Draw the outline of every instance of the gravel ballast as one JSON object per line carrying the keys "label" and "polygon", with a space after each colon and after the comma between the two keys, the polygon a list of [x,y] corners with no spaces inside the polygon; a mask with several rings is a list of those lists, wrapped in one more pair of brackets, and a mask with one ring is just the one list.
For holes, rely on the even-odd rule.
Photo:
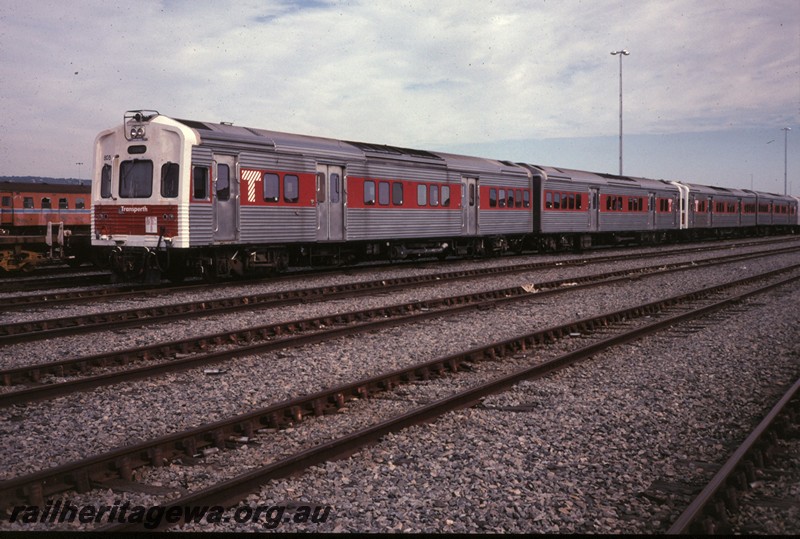
{"label": "gravel ballast", "polygon": [[[732,325],[739,316],[749,319],[715,337],[714,327],[664,339],[654,351],[635,343],[589,374],[562,382],[561,375],[527,384],[428,426],[411,428],[348,460],[317,467],[295,482],[274,482],[251,502],[306,501],[334,507],[328,522],[307,528],[333,531],[563,531],[642,532],[663,531],[673,509],[654,506],[650,496],[614,494],[609,502],[599,495],[633,484],[643,492],[656,479],[673,478],[695,462],[710,462],[742,427],[743,419],[730,419],[727,414],[749,410],[775,385],[765,384],[763,376],[785,377],[798,362],[796,315],[775,305],[797,305],[798,292],[784,290],[755,311],[722,319]],[[22,409],[0,410],[0,430],[9,443],[0,456],[6,478],[265,405],[278,400],[558,323],[674,294],[797,261],[794,254],[771,261],[748,261],[718,269],[686,272],[528,302],[368,334],[227,363],[225,377],[208,377],[199,369],[29,405]],[[124,330],[96,339],[98,347],[112,347],[131,340],[177,339],[184,328],[191,332],[218,331],[223,324],[267,323],[269,317],[298,318],[316,309],[345,310],[366,307],[368,302],[396,303],[403,299],[392,295],[295,307],[276,313],[255,311],[148,330]],[[319,430],[334,432],[347,426],[349,413],[305,424],[276,434],[287,450]],[[207,458],[239,462],[239,470],[262,462],[258,447],[246,447]],[[753,373],[754,354],[763,354],[764,341],[769,343],[769,360],[784,363],[765,374]],[[723,409],[701,420],[674,410],[685,399],[696,415],[712,400],[724,398],[716,405]],[[410,391],[381,403],[387,412],[426,399]],[[181,480],[181,469],[164,478],[165,471],[142,472],[165,486]],[[727,385],[749,375],[753,380],[742,398]],[[674,393],[686,365],[694,369],[689,386]],[[20,345],[6,349],[34,356],[38,345]],[[725,392],[711,395],[706,385],[725,379]],[[560,279],[569,269],[556,278],[536,273],[513,281]],[[527,413],[497,409],[521,404],[534,404]],[[237,471],[205,472],[208,483]],[[699,430],[714,443],[685,439]],[[615,448],[611,456],[595,449],[601,442]],[[511,287],[495,277],[485,288]],[[192,529],[221,531],[219,527],[204,525]],[[430,288],[438,295],[461,293]],[[75,344],[58,343],[74,354]],[[635,452],[633,464],[622,457]],[[407,294],[425,296],[422,288]],[[475,289],[475,281],[459,286]],[[36,460],[18,458],[36,453]],[[199,330],[205,323],[217,329]],[[201,481],[181,488],[197,488]],[[709,369],[725,368],[724,375]]]}

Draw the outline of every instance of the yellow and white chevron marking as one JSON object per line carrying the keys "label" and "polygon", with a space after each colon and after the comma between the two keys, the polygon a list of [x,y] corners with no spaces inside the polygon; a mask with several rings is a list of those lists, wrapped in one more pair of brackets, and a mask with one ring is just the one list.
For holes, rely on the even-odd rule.
{"label": "yellow and white chevron marking", "polygon": [[242,170],[241,175],[242,180],[247,182],[247,198],[248,202],[256,202],[256,184],[262,180],[261,172],[256,170]]}

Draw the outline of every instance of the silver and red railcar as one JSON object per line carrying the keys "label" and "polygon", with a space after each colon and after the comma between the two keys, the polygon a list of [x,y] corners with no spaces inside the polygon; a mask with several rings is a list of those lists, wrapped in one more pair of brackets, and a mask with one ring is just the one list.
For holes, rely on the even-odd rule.
{"label": "silver and red railcar", "polygon": [[[502,253],[507,250],[578,248],[598,243],[649,242],[747,232],[797,229],[797,199],[753,192],[573,170],[405,148],[300,135],[230,125],[169,118],[154,111],[128,111],[121,126],[100,133],[95,142],[92,233],[92,244],[118,274],[175,277],[198,274],[210,277],[277,271],[292,265],[338,264],[370,259],[400,259],[414,256],[479,255]],[[770,205],[769,218],[758,210],[760,201]]]}
{"label": "silver and red railcar", "polygon": [[220,124],[172,119],[151,111],[133,111],[126,114],[123,126],[99,133],[95,145],[92,234],[94,247],[101,249],[114,270],[121,274],[160,273],[178,277],[193,273],[216,276],[283,269],[290,264],[341,263],[370,258],[400,259],[411,256],[480,253],[503,250],[532,232],[533,221],[530,171],[512,163],[371,144],[335,140]]}

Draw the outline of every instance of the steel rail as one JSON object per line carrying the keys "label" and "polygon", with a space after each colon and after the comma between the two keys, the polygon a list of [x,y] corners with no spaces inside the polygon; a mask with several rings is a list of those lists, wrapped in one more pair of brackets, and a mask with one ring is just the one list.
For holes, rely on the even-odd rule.
{"label": "steel rail", "polygon": [[[636,340],[679,323],[715,312],[746,298],[778,287],[800,278],[795,277],[688,312],[681,313],[594,343],[545,362],[495,379],[374,425],[321,444],[209,487],[168,502],[166,507],[183,507],[213,505],[229,506],[238,503],[245,496],[270,480],[286,477],[328,460],[348,454],[379,441],[383,437],[411,426],[432,421],[449,412],[471,406],[485,397],[508,389],[519,382],[539,378],[614,347]],[[125,522],[101,527],[96,531],[108,532],[143,530],[142,524]],[[157,529],[164,529],[176,524],[162,521]]]}
{"label": "steel rail", "polygon": [[[133,469],[143,465],[161,466],[173,456],[182,455],[194,456],[200,448],[209,446],[224,447],[230,437],[249,436],[262,427],[274,428],[303,419],[306,415],[321,415],[334,411],[353,398],[364,398],[375,392],[389,390],[405,381],[428,378],[450,372],[457,372],[463,363],[490,360],[524,351],[539,344],[552,341],[575,332],[586,332],[621,321],[656,313],[668,307],[707,296],[714,293],[776,274],[763,274],[626,309],[541,330],[468,350],[315,393],[311,395],[279,403],[230,418],[78,461],[0,482],[0,500],[16,502],[24,499],[41,506],[46,496],[73,488],[86,493],[92,485],[111,478],[131,479]],[[797,280],[800,276],[793,277],[715,303],[690,312],[673,316],[626,333],[627,337],[619,336],[606,339],[602,343],[622,343],[686,319],[709,313],[751,296]],[[561,359],[550,361],[528,370],[532,372],[548,372],[565,361]],[[601,346],[594,344],[581,349],[590,355],[611,345]]]}
{"label": "steel rail", "polygon": [[[311,301],[319,301],[370,294],[377,292],[394,291],[412,286],[441,284],[446,281],[452,281],[527,271],[542,263],[533,263],[519,266],[484,268],[410,277],[347,283],[320,287],[199,301],[163,306],[159,306],[26,322],[0,326],[0,346],[72,334],[86,333],[124,327],[138,327],[148,324],[243,310],[282,306]],[[715,261],[736,260],[799,251],[800,247],[789,247],[777,250],[733,255],[710,260]],[[700,264],[705,261],[701,260],[693,263]]]}
{"label": "steel rail", "polygon": [[[62,291],[36,295],[23,295],[3,298],[0,311],[10,311],[35,307],[47,307],[57,305],[65,305],[100,300],[117,300],[139,295],[156,296],[168,292],[182,292],[202,290],[224,286],[234,286],[242,284],[242,280],[211,284],[207,283],[180,285],[166,283],[157,285],[131,285],[95,290]],[[664,256],[664,252],[654,252],[577,258],[562,261],[536,262],[536,269],[543,269],[555,267],[582,265],[593,263],[603,263],[634,258],[647,258]],[[746,242],[713,246],[691,247],[667,252],[670,256],[715,250],[722,250],[743,247],[764,245],[791,241],[796,238],[782,238],[765,241]],[[267,281],[274,282],[284,279],[291,279],[303,276],[306,272],[295,272],[278,277],[258,278],[246,281],[246,284],[256,284]],[[347,268],[349,272],[358,271],[374,271],[374,267],[362,267]],[[307,273],[316,276],[325,275],[328,271],[315,270]],[[397,264],[393,264],[389,267],[398,268]]]}
{"label": "steel rail", "polygon": [[[172,372],[252,354],[308,344],[405,323],[410,323],[504,303],[603,286],[638,276],[629,270],[619,271],[539,284],[536,290],[526,287],[515,287],[464,295],[420,301],[278,323],[153,345],[42,364],[0,370],[0,379],[6,385],[31,379],[37,381],[45,374],[64,376],[70,374],[81,374],[93,366],[126,365],[134,361],[162,358],[174,353],[176,357],[163,363],[96,375],[58,383],[41,385],[25,389],[0,394],[0,407],[6,407],[117,383]],[[686,269],[706,267],[689,262],[672,264],[676,267],[658,266],[656,271],[645,274],[649,277]],[[243,344],[237,348],[178,358],[177,355],[206,350],[209,344]],[[351,324],[344,327],[327,329],[312,334],[285,338],[259,343],[253,341],[285,336],[299,332],[333,326],[337,324]]]}
{"label": "steel rail", "polygon": [[690,533],[693,526],[704,514],[708,505],[727,482],[732,475],[742,464],[744,459],[762,438],[777,418],[800,391],[800,378],[794,383],[770,411],[726,461],[705,487],[673,524],[666,533],[672,535]]}

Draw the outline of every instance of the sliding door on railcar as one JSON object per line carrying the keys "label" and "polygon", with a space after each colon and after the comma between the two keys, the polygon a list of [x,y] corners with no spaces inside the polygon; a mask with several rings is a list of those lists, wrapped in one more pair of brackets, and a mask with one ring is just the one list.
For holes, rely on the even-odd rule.
{"label": "sliding door on railcar", "polygon": [[599,229],[599,211],[600,207],[599,202],[599,188],[589,188],[589,232],[597,232]]}
{"label": "sliding door on railcar", "polygon": [[344,241],[344,171],[342,166],[324,165],[317,164],[317,241]]}
{"label": "sliding door on railcar", "polygon": [[214,232],[213,237],[214,241],[233,241],[238,239],[238,214],[237,210],[239,181],[233,181],[236,176],[236,160],[234,156],[226,155],[215,155],[214,160],[215,173],[213,187],[214,221]]}
{"label": "sliding door on railcar", "polygon": [[463,177],[461,186],[462,194],[462,235],[474,236],[478,234],[478,221],[480,204],[479,197],[478,178],[473,178]]}

